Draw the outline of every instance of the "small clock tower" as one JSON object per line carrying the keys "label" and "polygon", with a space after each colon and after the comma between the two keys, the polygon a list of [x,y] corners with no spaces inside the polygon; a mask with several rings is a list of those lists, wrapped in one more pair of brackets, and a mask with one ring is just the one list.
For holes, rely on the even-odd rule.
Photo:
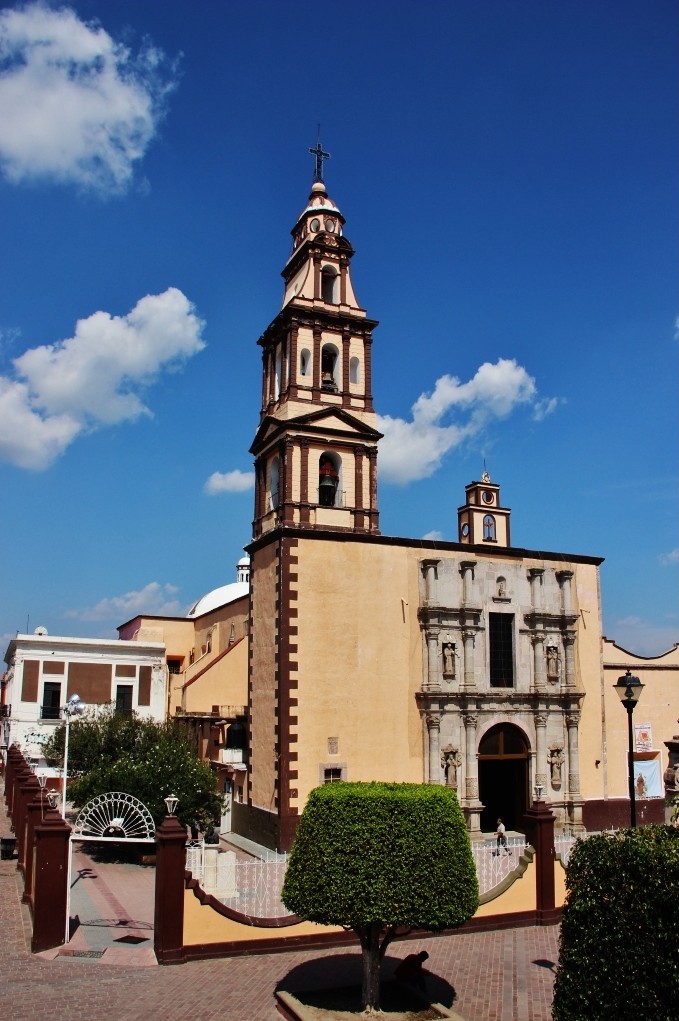
{"label": "small clock tower", "polygon": [[484,472],[480,481],[473,482],[465,487],[466,503],[458,509],[458,541],[463,544],[510,547],[510,509],[500,507],[500,486],[491,482],[488,472]]}
{"label": "small clock tower", "polygon": [[250,451],[255,457],[256,482],[253,533],[254,539],[279,526],[378,533],[377,486],[377,444],[379,439],[372,399],[371,372],[372,332],[377,325],[358,304],[349,269],[354,252],[344,233],[345,218],[327,192],[322,173],[324,153],[319,143],[311,152],[316,158],[316,173],[309,197],[292,230],[292,251],[282,271],[285,286],[282,308],[258,341],[262,349],[262,401],[259,427]]}

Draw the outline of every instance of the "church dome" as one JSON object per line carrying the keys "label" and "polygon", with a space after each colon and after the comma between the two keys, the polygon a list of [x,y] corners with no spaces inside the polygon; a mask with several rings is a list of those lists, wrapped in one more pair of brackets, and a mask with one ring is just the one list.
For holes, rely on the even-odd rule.
{"label": "church dome", "polygon": [[196,618],[248,595],[249,591],[249,582],[236,582],[216,588],[204,595],[192,606],[187,615],[190,618]]}
{"label": "church dome", "polygon": [[196,618],[244,597],[248,595],[249,587],[250,557],[246,554],[237,562],[237,581],[214,589],[203,596],[192,606],[187,615],[190,618]]}

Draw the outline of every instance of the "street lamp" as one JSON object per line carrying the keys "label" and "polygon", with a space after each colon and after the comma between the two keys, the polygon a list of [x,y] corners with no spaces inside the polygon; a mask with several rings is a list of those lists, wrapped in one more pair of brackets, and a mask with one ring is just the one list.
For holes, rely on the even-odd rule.
{"label": "street lamp", "polygon": [[71,718],[73,716],[81,715],[87,707],[77,694],[73,694],[64,707],[62,707],[65,723],[64,752],[63,775],[63,786],[61,808],[61,815],[65,820],[66,808],[66,790],[68,769],[69,734]]}
{"label": "street lamp", "polygon": [[169,795],[163,799],[166,806],[167,814],[170,816],[174,816],[179,802],[179,799],[174,795]]}
{"label": "street lamp", "polygon": [[636,813],[633,754],[634,750],[632,714],[644,687],[639,678],[632,675],[629,668],[625,675],[620,677],[614,687],[628,715],[628,775],[631,827],[636,827]]}

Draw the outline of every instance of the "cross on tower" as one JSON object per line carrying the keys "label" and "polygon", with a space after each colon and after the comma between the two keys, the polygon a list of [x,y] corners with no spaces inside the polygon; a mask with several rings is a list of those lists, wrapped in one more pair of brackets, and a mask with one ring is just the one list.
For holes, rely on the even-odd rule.
{"label": "cross on tower", "polygon": [[314,182],[323,182],[323,160],[331,158],[331,154],[324,151],[319,139],[315,148],[308,148],[308,152],[315,157],[315,167]]}

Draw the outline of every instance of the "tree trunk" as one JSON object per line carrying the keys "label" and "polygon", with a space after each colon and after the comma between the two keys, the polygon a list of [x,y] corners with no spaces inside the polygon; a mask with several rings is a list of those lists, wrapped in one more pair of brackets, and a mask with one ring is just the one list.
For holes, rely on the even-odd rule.
{"label": "tree trunk", "polygon": [[362,1009],[368,1012],[380,1010],[380,974],[382,955],[380,951],[380,935],[382,928],[380,922],[361,927],[359,934],[362,950]]}

